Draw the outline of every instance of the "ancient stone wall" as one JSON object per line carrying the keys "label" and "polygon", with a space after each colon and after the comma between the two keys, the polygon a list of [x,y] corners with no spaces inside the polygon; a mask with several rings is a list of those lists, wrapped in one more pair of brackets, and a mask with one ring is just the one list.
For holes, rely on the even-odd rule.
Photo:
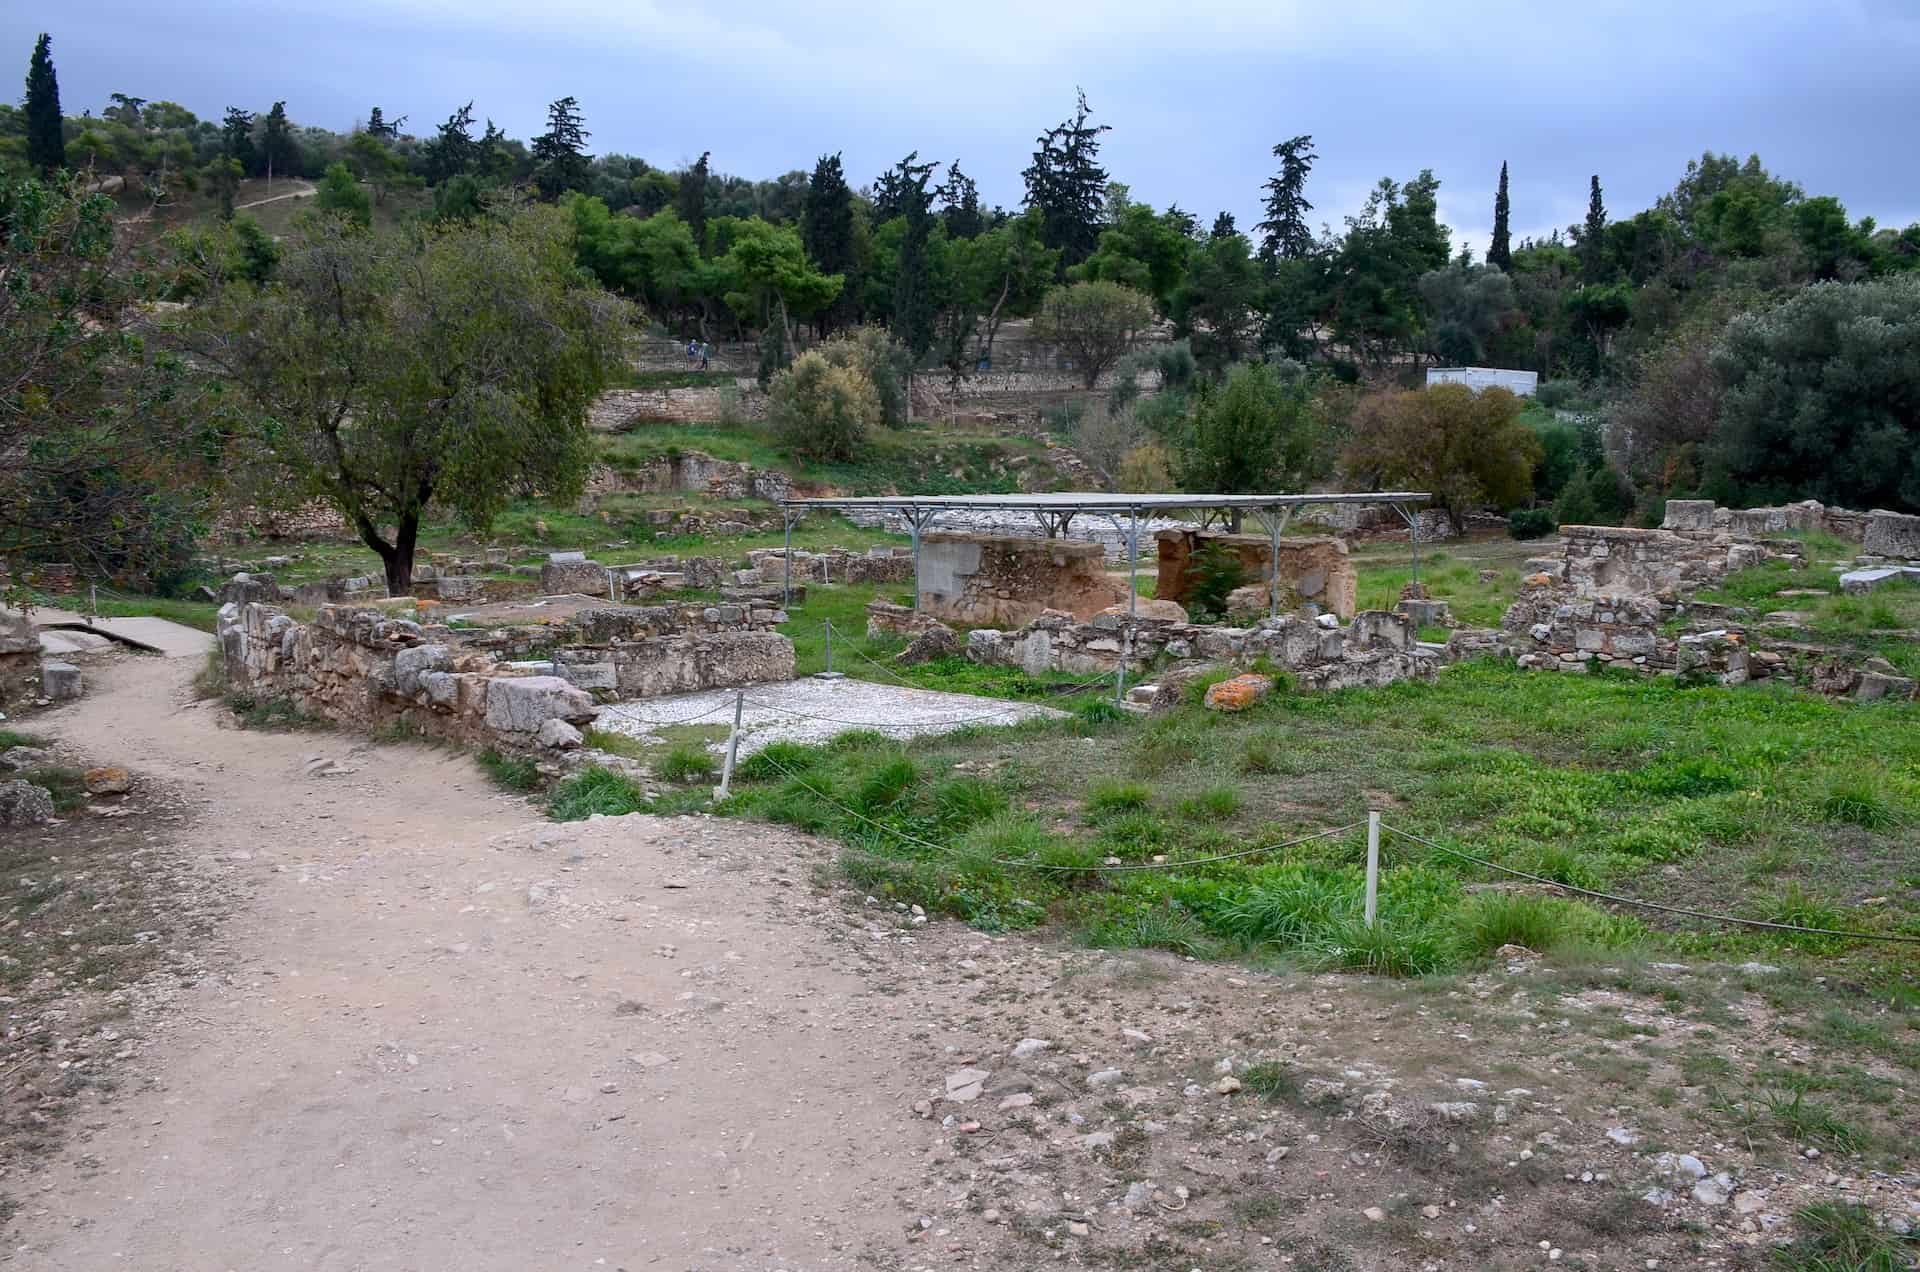
{"label": "ancient stone wall", "polygon": [[1051,672],[1090,676],[1113,672],[1124,662],[1131,671],[1142,671],[1162,660],[1198,660],[1244,666],[1261,659],[1290,671],[1302,689],[1322,690],[1433,678],[1443,658],[1434,648],[1419,646],[1409,623],[1399,615],[1367,610],[1343,627],[1329,615],[1314,619],[1290,615],[1267,619],[1248,629],[1153,621],[1130,622],[1122,615],[1103,615],[1083,624],[1067,614],[1046,613],[1017,631],[982,629],[967,633],[966,655],[977,664],[1019,666],[1034,676]]}
{"label": "ancient stone wall", "polygon": [[[1293,610],[1309,604],[1349,619],[1357,609],[1357,577],[1345,542],[1335,536],[1280,539],[1277,580],[1281,610]],[[1154,598],[1182,603],[1190,600],[1195,579],[1195,558],[1211,545],[1217,545],[1237,559],[1247,584],[1257,592],[1257,610],[1264,614],[1268,608],[1267,582],[1273,561],[1272,540],[1267,536],[1194,529],[1168,529],[1156,534],[1159,561]]]}
{"label": "ancient stone wall", "polygon": [[722,423],[763,418],[767,400],[751,378],[743,378],[731,386],[710,386],[663,389],[619,389],[603,392],[589,410],[589,426],[600,431],[624,431],[649,423]]}
{"label": "ancient stone wall", "polygon": [[38,631],[30,620],[19,614],[0,612],[0,708],[9,708],[19,703],[36,699],[42,695],[42,655]]}
{"label": "ancient stone wall", "polygon": [[793,482],[788,474],[773,470],[760,470],[742,462],[721,460],[698,450],[686,450],[652,459],[627,468],[608,468],[597,471],[589,486],[589,493],[704,493],[717,498],[759,498],[777,502],[790,496]]}
{"label": "ancient stone wall", "polygon": [[1099,544],[1065,539],[1031,539],[1015,537],[933,534],[922,537],[920,556],[920,609],[929,615],[964,626],[1020,626],[1052,608],[1085,619],[1126,598],[1126,586],[1105,574],[1105,552]]}
{"label": "ancient stone wall", "polygon": [[[903,583],[913,579],[913,560],[911,547],[876,546],[863,553],[835,548],[820,552],[794,550],[791,576],[794,582],[809,581],[832,584],[867,582]],[[749,562],[761,583],[776,584],[784,580],[784,549],[760,549],[749,552]]]}
{"label": "ancient stone wall", "polygon": [[787,616],[776,608],[741,605],[632,607],[586,611],[553,625],[463,630],[428,626],[365,609],[326,605],[305,625],[272,605],[229,603],[219,611],[217,630],[231,686],[257,696],[289,699],[306,713],[368,731],[394,726],[472,746],[524,751],[567,749],[581,744],[578,726],[593,719],[597,702],[790,679],[794,671],[793,644],[770,627]]}

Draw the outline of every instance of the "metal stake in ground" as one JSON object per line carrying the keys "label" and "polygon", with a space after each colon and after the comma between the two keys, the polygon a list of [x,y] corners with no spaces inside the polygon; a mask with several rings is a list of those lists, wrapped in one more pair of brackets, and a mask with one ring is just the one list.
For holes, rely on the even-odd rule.
{"label": "metal stake in ground", "polygon": [[830,681],[835,681],[846,678],[844,673],[836,672],[833,668],[833,626],[830,619],[824,620],[826,667],[824,671],[815,673],[812,678]]}
{"label": "metal stake in ground", "polygon": [[1377,809],[1369,809],[1364,914],[1365,925],[1370,931],[1376,924],[1381,822],[1381,812]]}
{"label": "metal stake in ground", "polygon": [[735,767],[744,697],[744,690],[737,690],[732,727],[729,737],[727,750],[724,762],[722,779],[717,791],[717,798],[724,799],[728,796],[731,778]]}

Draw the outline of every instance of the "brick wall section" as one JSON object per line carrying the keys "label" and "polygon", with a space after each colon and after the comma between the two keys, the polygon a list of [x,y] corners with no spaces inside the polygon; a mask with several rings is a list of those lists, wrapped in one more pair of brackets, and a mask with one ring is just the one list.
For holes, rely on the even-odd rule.
{"label": "brick wall section", "polygon": [[[1345,541],[1332,536],[1280,539],[1278,582],[1281,610],[1292,610],[1311,603],[1342,618],[1351,618],[1357,610],[1357,577]],[[1239,534],[1193,529],[1161,530],[1156,536],[1159,559],[1154,598],[1184,603],[1190,598],[1194,579],[1194,559],[1211,544],[1217,544],[1237,557],[1248,585],[1260,585],[1262,597],[1272,563],[1272,541],[1268,536]]]}
{"label": "brick wall section", "polygon": [[920,607],[923,613],[963,626],[1018,626],[1051,609],[1066,612],[1085,619],[1116,603],[1126,602],[1126,586],[1105,574],[1105,552],[1100,544],[1075,540],[946,534],[924,535],[920,555]]}

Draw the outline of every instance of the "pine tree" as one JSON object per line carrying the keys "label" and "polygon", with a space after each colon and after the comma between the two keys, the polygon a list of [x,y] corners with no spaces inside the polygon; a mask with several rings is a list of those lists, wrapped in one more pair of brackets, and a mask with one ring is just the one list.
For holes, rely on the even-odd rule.
{"label": "pine tree", "polygon": [[1510,244],[1510,230],[1509,179],[1507,162],[1502,162],[1495,202],[1492,235],[1486,258],[1486,263],[1509,273],[1512,269],[1512,258]]}
{"label": "pine tree", "polygon": [[1027,192],[1024,206],[1041,211],[1043,243],[1061,252],[1063,265],[1079,264],[1092,254],[1097,245],[1108,174],[1097,162],[1101,135],[1110,130],[1108,125],[1089,126],[1090,109],[1083,91],[1079,91],[1075,117],[1039,135],[1030,166],[1022,173]]}
{"label": "pine tree", "polygon": [[50,53],[50,36],[42,32],[35,46],[26,80],[25,117],[27,140],[27,158],[30,168],[48,176],[66,166],[66,160],[57,79]]}
{"label": "pine tree", "polygon": [[276,173],[286,176],[300,176],[301,158],[298,145],[293,136],[284,101],[275,101],[265,119],[262,140],[263,159],[269,180]]}
{"label": "pine tree", "polygon": [[1597,174],[1591,176],[1589,207],[1578,245],[1584,281],[1591,283],[1602,282],[1605,270],[1605,235],[1607,217],[1602,197],[1602,190]]}
{"label": "pine tree", "polygon": [[477,156],[477,146],[470,132],[473,119],[473,105],[470,101],[454,113],[438,128],[435,137],[426,144],[425,168],[429,184],[439,185],[471,171]]}
{"label": "pine tree", "polygon": [[531,149],[535,183],[544,199],[556,199],[564,193],[585,189],[589,178],[589,157],[583,153],[584,142],[591,134],[583,127],[583,118],[575,98],[569,96],[552,103],[549,108],[548,130],[534,139]]}
{"label": "pine tree", "polygon": [[254,168],[255,152],[252,136],[255,119],[254,113],[230,106],[225,111],[221,132],[223,157],[236,161],[241,165],[243,176]]}
{"label": "pine tree", "polygon": [[710,173],[710,152],[703,152],[698,161],[681,175],[675,201],[675,207],[680,217],[690,228],[697,246],[705,255],[706,197]]}
{"label": "pine tree", "polygon": [[979,201],[977,183],[962,172],[957,160],[948,166],[947,179],[935,192],[944,203],[941,215],[950,239],[970,239],[978,236],[985,227]]}
{"label": "pine tree", "polygon": [[1237,233],[1235,217],[1231,212],[1222,211],[1217,216],[1210,232],[1210,239],[1230,238]]}
{"label": "pine tree", "polygon": [[893,298],[893,334],[918,363],[932,347],[935,323],[935,307],[932,290],[929,242],[933,219],[931,213],[932,194],[927,185],[936,164],[918,164],[916,151],[904,159],[892,170],[906,228],[899,250]]}
{"label": "pine tree", "polygon": [[850,312],[857,289],[851,281],[856,266],[851,192],[846,182],[839,152],[818,160],[809,183],[802,219],[802,241],[808,256],[823,274],[840,274],[849,280],[838,298],[820,315],[819,324],[824,331],[839,325]]}
{"label": "pine tree", "polygon": [[406,123],[408,117],[404,115],[388,122],[384,117],[382,108],[377,105],[372,107],[364,130],[369,135],[388,142],[398,140],[400,128]]}
{"label": "pine tree", "polygon": [[1265,218],[1255,226],[1262,234],[1261,259],[1270,263],[1279,260],[1303,259],[1313,251],[1313,236],[1306,216],[1314,207],[1304,196],[1305,185],[1316,159],[1311,135],[1298,135],[1273,147],[1273,156],[1281,160],[1280,171],[1266,182]]}

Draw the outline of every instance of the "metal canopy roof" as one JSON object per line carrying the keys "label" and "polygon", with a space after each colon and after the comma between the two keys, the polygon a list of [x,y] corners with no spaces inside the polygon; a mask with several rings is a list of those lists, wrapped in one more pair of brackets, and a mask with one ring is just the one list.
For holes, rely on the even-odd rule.
{"label": "metal canopy roof", "polygon": [[1401,504],[1430,499],[1430,492],[1393,491],[1365,493],[1274,494],[1200,494],[1065,492],[1034,494],[918,495],[793,499],[783,500],[783,506],[794,509],[817,508],[840,509],[859,508],[894,509],[1011,510],[1038,512],[1130,512],[1154,509],[1219,508],[1258,508],[1340,503]]}

